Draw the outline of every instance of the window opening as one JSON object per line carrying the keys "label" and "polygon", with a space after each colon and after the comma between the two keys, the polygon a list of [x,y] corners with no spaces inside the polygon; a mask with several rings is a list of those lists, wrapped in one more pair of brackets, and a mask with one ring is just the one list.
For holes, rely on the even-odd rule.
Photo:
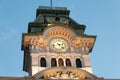
{"label": "window opening", "polygon": [[61,58],[58,60],[59,66],[64,66],[64,63],[62,58]]}
{"label": "window opening", "polygon": [[51,61],[51,67],[53,67],[57,66],[57,63],[55,58],[52,58]]}
{"label": "window opening", "polygon": [[46,62],[45,58],[41,58],[40,62],[41,66],[42,67],[46,67]]}
{"label": "window opening", "polygon": [[71,62],[70,59],[67,58],[66,61],[66,66],[71,66]]}
{"label": "window opening", "polygon": [[82,68],[81,60],[77,58],[76,61],[76,67],[78,68]]}

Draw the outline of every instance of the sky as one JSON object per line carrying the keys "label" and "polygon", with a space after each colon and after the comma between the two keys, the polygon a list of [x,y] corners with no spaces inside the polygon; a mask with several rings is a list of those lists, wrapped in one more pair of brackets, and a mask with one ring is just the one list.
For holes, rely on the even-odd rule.
{"label": "sky", "polygon": [[[53,0],[53,6],[66,7],[69,11],[70,9],[70,17],[76,21],[81,24],[85,24],[87,26],[86,29],[85,34],[92,35],[97,35],[97,37],[92,53],[90,53],[90,60],[93,71],[93,74],[97,76],[97,77],[112,78],[120,78],[120,28],[120,0]],[[28,74],[27,73],[23,71],[23,51],[21,51],[21,45],[22,33],[27,33],[28,23],[34,21],[36,14],[36,9],[40,6],[50,6],[50,0],[0,0],[0,76],[14,76],[19,77],[28,76]]]}

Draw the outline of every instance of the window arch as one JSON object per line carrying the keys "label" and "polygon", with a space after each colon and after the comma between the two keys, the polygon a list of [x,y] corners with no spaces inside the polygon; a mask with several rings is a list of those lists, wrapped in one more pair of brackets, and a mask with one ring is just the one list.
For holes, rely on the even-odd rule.
{"label": "window arch", "polygon": [[64,63],[62,58],[61,58],[58,60],[59,66],[64,66]]}
{"label": "window arch", "polygon": [[60,19],[61,18],[57,17],[56,16],[55,21],[60,21]]}
{"label": "window arch", "polygon": [[67,58],[66,61],[66,66],[71,66],[71,62],[70,59]]}
{"label": "window arch", "polygon": [[52,58],[51,61],[51,67],[53,67],[57,66],[56,58]]}
{"label": "window arch", "polygon": [[76,60],[76,67],[78,68],[82,68],[81,60],[78,58]]}
{"label": "window arch", "polygon": [[40,63],[41,68],[42,67],[46,67],[46,59],[45,58],[41,58]]}

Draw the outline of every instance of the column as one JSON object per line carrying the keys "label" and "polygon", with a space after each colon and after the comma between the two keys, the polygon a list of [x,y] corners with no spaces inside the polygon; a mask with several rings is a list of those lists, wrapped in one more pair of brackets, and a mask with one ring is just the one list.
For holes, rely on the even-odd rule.
{"label": "column", "polygon": [[73,55],[71,59],[70,59],[72,67],[76,67],[76,59]]}
{"label": "column", "polygon": [[58,67],[59,67],[58,58],[56,58],[57,66]]}
{"label": "column", "polygon": [[47,60],[47,67],[50,68],[51,66],[51,59],[50,55],[47,55],[46,62]]}
{"label": "column", "polygon": [[64,65],[65,67],[66,65],[66,59],[65,58],[63,59]]}

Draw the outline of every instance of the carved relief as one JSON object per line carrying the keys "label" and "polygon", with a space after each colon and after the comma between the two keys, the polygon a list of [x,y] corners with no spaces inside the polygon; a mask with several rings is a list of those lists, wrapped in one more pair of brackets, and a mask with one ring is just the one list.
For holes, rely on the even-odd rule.
{"label": "carved relief", "polygon": [[23,47],[28,47],[32,50],[33,49],[34,50],[35,49],[36,50],[42,48],[46,48],[46,41],[43,37],[39,37],[38,35],[38,37],[34,37],[26,36],[24,39],[23,45],[25,46]]}
{"label": "carved relief", "polygon": [[44,37],[47,39],[49,39],[54,36],[57,36],[58,38],[58,36],[66,38],[70,40],[71,41],[75,38],[76,34],[71,30],[68,28],[61,26],[53,26],[55,27],[51,27],[47,29],[44,33]]}
{"label": "carved relief", "polygon": [[88,72],[84,70],[70,67],[55,67],[53,68],[47,69],[40,72],[34,75],[34,77],[36,77],[38,79],[83,79],[88,80],[88,79],[92,80],[96,80],[97,78],[97,77]]}
{"label": "carved relief", "polygon": [[88,38],[83,39],[85,38],[78,38],[72,41],[72,47],[73,45],[74,49],[78,49],[83,51],[81,52],[87,52],[88,53],[91,48],[92,50],[92,48],[94,44],[94,39],[90,38],[92,39]]}
{"label": "carved relief", "polygon": [[75,73],[68,71],[69,72],[63,71],[65,72],[59,71],[57,72],[51,73],[47,73],[49,74],[44,75],[44,79],[85,79],[85,75],[79,73]]}

